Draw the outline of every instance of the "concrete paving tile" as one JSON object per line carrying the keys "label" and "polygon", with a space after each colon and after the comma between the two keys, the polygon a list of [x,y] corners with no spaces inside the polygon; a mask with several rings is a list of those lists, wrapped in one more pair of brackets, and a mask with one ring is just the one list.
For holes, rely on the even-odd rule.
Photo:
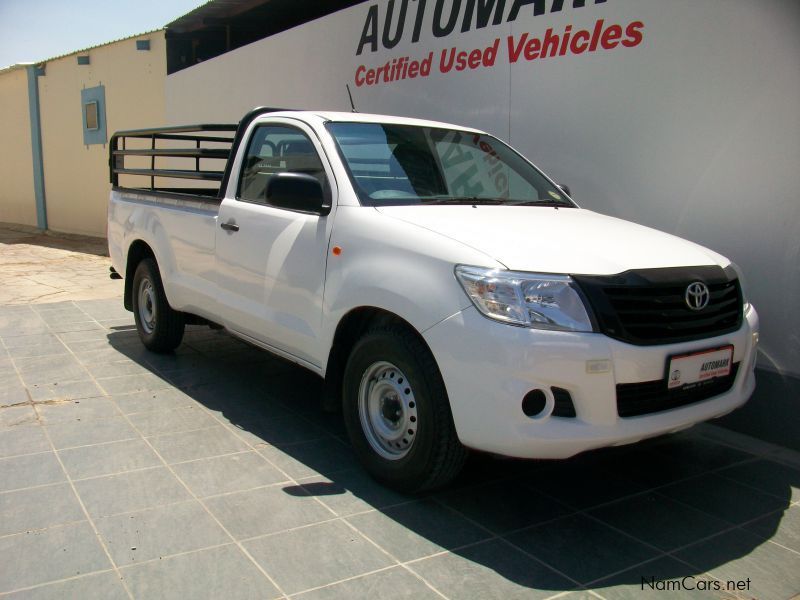
{"label": "concrete paving tile", "polygon": [[730,527],[728,522],[669,499],[656,493],[647,493],[594,509],[590,514],[608,524],[665,551],[687,545],[699,539],[710,536]]}
{"label": "concrete paving tile", "polygon": [[245,490],[286,481],[287,477],[270,465],[259,455],[252,450],[244,453],[204,459],[172,465],[177,475],[197,496],[201,497]]}
{"label": "concrete paving tile", "polygon": [[82,327],[74,329],[63,329],[65,327],[90,324],[93,325],[97,323],[88,315],[76,308],[72,309],[55,310],[39,313],[40,318],[51,327],[52,331],[59,332],[92,329],[96,327]]}
{"label": "concrete paving tile", "polygon": [[0,409],[0,431],[6,429],[25,426],[36,425],[38,417],[31,403],[26,405],[8,406]]}
{"label": "concrete paving tile", "polygon": [[50,328],[42,321],[38,319],[35,321],[23,321],[15,322],[5,326],[0,326],[0,336],[5,340],[12,337],[47,334],[51,332]]}
{"label": "concrete paving tile", "polygon": [[31,304],[30,309],[37,314],[42,314],[51,312],[55,312],[72,309],[76,305],[70,300],[65,300],[67,301],[44,303],[46,304]]}
{"label": "concrete paving tile", "polygon": [[655,557],[658,552],[598,522],[581,515],[572,515],[518,532],[509,535],[507,539],[516,546],[533,555],[556,570],[581,583],[586,583],[604,577]]}
{"label": "concrete paving tile", "polygon": [[84,352],[100,350],[113,349],[106,336],[99,336],[92,339],[69,341],[64,344],[71,350],[71,351],[77,355]]}
{"label": "concrete paving tile", "polygon": [[8,492],[0,494],[0,536],[16,533],[46,528],[66,523],[84,520],[85,516],[70,486],[66,483],[42,487]]}
{"label": "concrete paving tile", "polygon": [[708,474],[702,477],[688,480],[659,489],[659,493],[684,503],[734,524],[742,523],[789,506],[788,493],[786,499],[780,499],[715,475]]}
{"label": "concrete paving tile", "polygon": [[170,354],[161,354],[149,353],[145,358],[145,362],[152,368],[161,372],[184,371],[191,371],[197,369],[204,370],[215,367],[214,362],[192,350],[190,352],[179,354],[174,353]]}
{"label": "concrete paving tile", "polygon": [[48,425],[62,422],[75,421],[87,421],[93,419],[106,418],[120,415],[117,406],[107,398],[101,397],[93,397],[59,402],[43,403],[37,404],[36,409],[42,422]]}
{"label": "concrete paving tile", "polygon": [[72,479],[80,479],[118,473],[162,465],[161,461],[143,439],[130,440],[69,449],[59,451],[59,455],[67,471]]}
{"label": "concrete paving tile", "polygon": [[171,387],[170,383],[155,374],[147,373],[148,374],[129,375],[104,379],[98,383],[108,395],[113,395],[122,394],[163,389]]}
{"label": "concrete paving tile", "polygon": [[110,564],[89,524],[84,522],[64,526],[42,531],[25,533],[0,539],[0,556],[3,556],[3,569],[0,569],[0,591],[10,591],[29,586],[110,568]]}
{"label": "concrete paving tile", "polygon": [[0,377],[5,376],[10,373],[16,373],[16,369],[13,362],[8,355],[4,348],[0,345],[0,350],[3,350],[0,353]]}
{"label": "concrete paving tile", "polygon": [[741,593],[749,598],[792,598],[800,588],[800,571],[797,567],[798,555],[791,551],[771,543],[740,529],[735,529],[675,553],[676,558],[684,561],[724,582],[750,579],[749,588]]}
{"label": "concrete paving tile", "polygon": [[53,452],[44,453],[0,459],[0,492],[60,482],[66,479],[62,468]]}
{"label": "concrete paving tile", "polygon": [[0,457],[5,457],[49,451],[52,449],[43,429],[39,426],[31,426],[0,430]]}
{"label": "concrete paving tile", "polygon": [[14,593],[4,596],[4,600],[51,600],[82,599],[95,598],[105,600],[128,600],[129,598],[118,576],[112,571],[107,571],[49,584],[34,588]]}
{"label": "concrete paving tile", "polygon": [[92,330],[87,330],[68,332],[58,332],[58,338],[68,346],[73,342],[79,341],[96,340],[104,340],[108,341],[110,335],[108,331],[103,329],[90,329]]}
{"label": "concrete paving tile", "polygon": [[759,460],[717,471],[717,475],[774,496],[783,500],[794,502],[800,501],[800,468],[795,468],[770,460]]}
{"label": "concrete paving tile", "polygon": [[[87,367],[100,364],[125,362],[143,365],[143,355],[145,351],[141,348],[134,346],[115,347],[106,345],[106,347],[92,350],[74,351],[76,358]],[[103,343],[101,339],[93,341]]]}
{"label": "concrete paving tile", "polygon": [[290,594],[392,565],[392,560],[342,522],[336,521],[312,526],[244,542],[245,547],[255,559],[276,581],[285,592]]}
{"label": "concrete paving tile", "polygon": [[105,331],[104,328],[95,321],[86,319],[85,321],[70,321],[50,324],[50,329],[56,333],[63,333],[81,331]]}
{"label": "concrete paving tile", "polygon": [[103,392],[93,381],[87,380],[80,381],[60,382],[49,384],[35,384],[28,387],[28,391],[32,400],[36,401],[73,400],[103,396]]}
{"label": "concrete paving tile", "polygon": [[343,516],[412,501],[419,497],[405,495],[380,485],[362,469],[358,468],[351,470],[338,472],[329,477],[316,476],[299,481],[307,493],[316,497],[338,515]]}
{"label": "concrete paving tile", "polygon": [[485,527],[496,533],[503,533],[563,516],[573,511],[559,502],[515,482],[498,482],[487,485],[444,493],[440,497],[442,502]]}
{"label": "concrete paving tile", "polygon": [[[70,356],[66,357],[62,356],[44,356],[40,357],[30,357],[13,359],[22,377],[29,376],[33,374],[50,371],[55,372],[62,371],[69,373],[68,369],[74,367],[83,370],[82,365],[74,358]],[[87,375],[84,370],[83,376]]]}
{"label": "concrete paving tile", "polygon": [[199,502],[193,500],[187,502],[149,509],[133,513],[97,519],[96,525],[116,565],[126,565],[231,542],[230,538]]}
{"label": "concrete paving tile", "polygon": [[748,452],[733,448],[702,437],[686,435],[682,437],[674,436],[665,438],[652,446],[652,451],[666,456],[674,461],[691,463],[701,466],[706,470],[713,470],[752,459],[754,455]]}
{"label": "concrete paving tile", "polygon": [[6,380],[0,390],[0,407],[6,407],[21,404],[29,401],[30,399],[25,387],[16,375],[11,375]]}
{"label": "concrete paving tile", "polygon": [[81,300],[74,302],[76,306],[89,315],[98,320],[102,320],[110,318],[128,318],[133,319],[132,313],[124,308],[121,297],[113,299]]}
{"label": "concrete paving tile", "polygon": [[706,600],[735,600],[736,595],[712,590],[706,586],[713,586],[713,578],[684,563],[667,556],[663,556],[654,560],[593,583],[587,586],[608,600],[637,600],[641,598],[648,598],[652,600],[668,596]]}
{"label": "concrete paving tile", "polygon": [[210,428],[162,435],[150,438],[150,442],[159,454],[169,463],[173,463],[239,452],[249,449],[247,445],[220,424]]}
{"label": "concrete paving tile", "polygon": [[112,362],[94,363],[90,362],[85,367],[95,379],[101,382],[106,379],[133,375],[142,376],[140,375],[152,374],[152,370],[146,366],[125,358],[120,357],[124,359]]}
{"label": "concrete paving tile", "polygon": [[159,598],[165,600],[183,600],[187,598],[194,600],[268,600],[282,596],[279,592],[248,558],[233,544],[209,549],[124,568],[121,572],[136,598]]}
{"label": "concrete paving tile", "polygon": [[137,392],[129,394],[111,396],[112,400],[116,402],[122,412],[129,415],[149,411],[162,411],[185,407],[196,406],[196,402],[191,396],[180,390],[165,388],[165,389]]}
{"label": "concrete paving tile", "polygon": [[259,414],[237,419],[230,425],[253,446],[268,445],[278,446],[322,439],[331,437],[327,432],[302,417],[290,415],[285,416],[284,409],[278,409],[278,416],[273,416],[269,414]]}
{"label": "concrete paving tile", "polygon": [[[649,445],[636,452],[629,452],[616,455],[612,471],[621,476],[647,488],[664,485],[697,476],[707,471],[706,467],[700,463],[677,461],[665,454],[653,452]],[[607,470],[608,464],[604,464],[604,468]]]}
{"label": "concrete paving tile", "polygon": [[195,368],[193,369],[183,369],[160,372],[161,376],[172,385],[184,389],[189,389],[200,386],[219,381],[221,373],[224,373],[224,369],[208,368]]}
{"label": "concrete paving tile", "polygon": [[336,472],[355,468],[358,464],[350,448],[334,438],[328,438],[297,444],[285,445],[278,447],[268,446],[260,447],[259,451],[272,463],[295,479],[319,475],[330,476]]}
{"label": "concrete paving tile", "polygon": [[191,499],[189,492],[165,467],[156,468],[79,481],[74,484],[86,508],[93,517],[111,516],[121,513],[136,511]]}
{"label": "concrete paving tile", "polygon": [[448,553],[412,563],[409,567],[450,598],[494,599],[498,600],[546,598],[563,591],[574,589],[575,584],[552,570],[499,540],[492,540],[452,553]]}
{"label": "concrete paving tile", "polygon": [[9,356],[13,358],[19,358],[38,357],[60,355],[68,355],[69,351],[64,345],[57,341],[56,343],[50,343],[35,345],[28,345],[11,348],[7,350]]}
{"label": "concrete paving tile", "polygon": [[455,548],[487,539],[492,534],[478,527],[442,505],[431,500],[423,500],[349,517],[346,519],[370,539],[389,551],[402,562],[419,558],[445,550]]}
{"label": "concrete paving tile", "polygon": [[593,465],[569,465],[555,464],[550,468],[534,472],[524,480],[527,486],[535,490],[555,498],[565,504],[577,509],[584,509],[623,498],[646,490],[646,487],[607,470],[598,468]]}
{"label": "concrete paving tile", "polygon": [[775,512],[743,526],[745,530],[762,538],[767,539],[800,553],[800,506],[794,505],[782,511]]}
{"label": "concrete paving tile", "polygon": [[247,538],[319,522],[334,517],[329,511],[304,492],[293,490],[289,494],[280,487],[268,487],[210,498],[203,501],[231,534],[238,539]]}
{"label": "concrete paving tile", "polygon": [[440,595],[435,592],[418,577],[401,567],[397,567],[323,587],[296,597],[305,600],[350,600],[356,598],[379,598],[383,600],[412,600],[441,599]]}
{"label": "concrete paving tile", "polygon": [[271,400],[254,384],[252,388],[239,388],[227,389],[223,386],[211,384],[194,388],[190,391],[194,398],[219,417],[223,421],[234,424],[263,420],[270,421],[280,418],[297,416],[277,401]]}
{"label": "concrete paving tile", "polygon": [[7,349],[14,349],[48,345],[63,346],[59,340],[58,337],[53,334],[48,333],[46,334],[41,334],[17,336],[4,339],[3,343]]}
{"label": "concrete paving tile", "polygon": [[82,421],[75,421],[59,422],[47,425],[46,428],[54,445],[58,449],[91,445],[138,438],[139,434],[131,427],[123,416],[112,417]]}
{"label": "concrete paving tile", "polygon": [[218,422],[210,415],[199,407],[194,406],[170,410],[156,411],[134,414],[129,416],[130,421],[145,437],[170,433],[174,433],[218,426]]}

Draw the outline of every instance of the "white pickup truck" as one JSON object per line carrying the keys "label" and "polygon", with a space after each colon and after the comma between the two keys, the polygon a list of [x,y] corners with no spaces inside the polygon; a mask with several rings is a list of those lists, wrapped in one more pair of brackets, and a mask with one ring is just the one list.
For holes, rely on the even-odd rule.
{"label": "white pickup truck", "polygon": [[[753,391],[759,317],[744,297],[739,270],[725,257],[677,237],[578,207],[561,187],[506,144],[482,131],[443,123],[377,115],[260,108],[251,112],[237,125],[202,125],[119,132],[110,141],[112,189],[108,217],[108,238],[113,267],[125,280],[124,306],[133,311],[141,341],[153,352],[169,352],[181,343],[185,322],[219,324],[233,335],[297,363],[326,379],[324,403],[341,407],[354,450],[366,469],[382,483],[408,492],[442,486],[459,472],[469,448],[512,457],[564,458],[589,449],[635,442],[725,414],[744,403]],[[158,187],[179,178],[191,180],[192,187]],[[121,185],[144,177],[149,186]]]}

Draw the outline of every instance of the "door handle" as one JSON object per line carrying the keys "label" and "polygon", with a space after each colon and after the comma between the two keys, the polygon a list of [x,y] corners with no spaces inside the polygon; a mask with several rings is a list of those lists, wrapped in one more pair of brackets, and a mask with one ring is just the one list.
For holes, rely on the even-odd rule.
{"label": "door handle", "polygon": [[234,232],[235,232],[239,231],[239,226],[234,222],[228,222],[226,223],[221,223],[220,226],[223,230]]}

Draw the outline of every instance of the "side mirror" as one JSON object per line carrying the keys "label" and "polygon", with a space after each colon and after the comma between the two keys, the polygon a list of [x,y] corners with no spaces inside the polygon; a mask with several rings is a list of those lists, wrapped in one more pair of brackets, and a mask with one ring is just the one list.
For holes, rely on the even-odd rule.
{"label": "side mirror", "polygon": [[564,184],[557,184],[557,185],[567,196],[571,197],[571,192],[569,186]]}
{"label": "side mirror", "polygon": [[330,212],[330,205],[326,205],[323,188],[318,179],[310,175],[302,173],[283,172],[273,175],[269,180],[266,191],[266,200],[269,205],[295,211],[315,214],[326,215]]}

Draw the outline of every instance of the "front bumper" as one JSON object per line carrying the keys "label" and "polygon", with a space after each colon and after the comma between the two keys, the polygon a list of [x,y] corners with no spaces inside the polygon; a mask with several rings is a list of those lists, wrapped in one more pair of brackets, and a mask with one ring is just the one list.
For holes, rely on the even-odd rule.
{"label": "front bumper", "polygon": [[[425,331],[424,336],[438,363],[448,392],[456,429],[462,443],[469,448],[522,458],[565,458],[589,449],[632,443],[646,438],[680,430],[699,422],[723,415],[745,403],[755,388],[754,370],[759,316],[751,306],[739,331],[694,342],[656,346],[635,346],[594,333],[553,332],[516,327],[493,321],[483,316],[472,306]],[[642,416],[622,418],[617,415],[616,384],[653,381],[663,378],[668,356],[727,345],[734,345],[734,361],[740,364],[732,387],[728,392],[690,405]],[[576,414],[574,419],[549,415],[553,403],[551,387],[566,389],[572,397]],[[543,389],[547,395],[547,406],[540,416],[527,417],[520,408],[523,397],[532,389]]]}

